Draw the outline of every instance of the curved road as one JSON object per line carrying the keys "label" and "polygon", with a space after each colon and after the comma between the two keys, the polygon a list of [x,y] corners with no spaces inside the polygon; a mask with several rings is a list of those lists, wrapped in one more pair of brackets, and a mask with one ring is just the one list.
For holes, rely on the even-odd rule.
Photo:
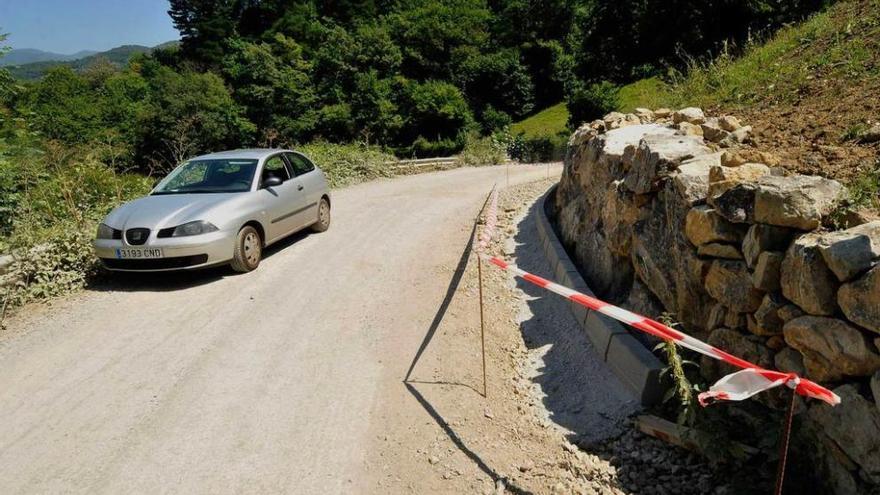
{"label": "curved road", "polygon": [[[0,493],[332,493],[364,490],[365,469],[375,451],[373,432],[408,426],[382,424],[383,419],[401,416],[388,410],[406,398],[401,380],[443,295],[470,231],[471,222],[493,183],[505,184],[504,167],[468,168],[368,183],[334,192],[332,228],[325,234],[299,235],[273,249],[256,272],[236,277],[225,269],[191,274],[141,277],[77,295],[48,307],[36,307],[8,322],[10,327],[0,341]],[[544,166],[514,166],[509,174],[511,184],[544,178]],[[424,423],[426,417],[410,417],[403,420]]]}

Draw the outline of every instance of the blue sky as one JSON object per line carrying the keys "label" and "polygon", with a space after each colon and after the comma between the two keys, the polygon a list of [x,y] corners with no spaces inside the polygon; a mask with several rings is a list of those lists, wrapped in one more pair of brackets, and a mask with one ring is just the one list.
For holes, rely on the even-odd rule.
{"label": "blue sky", "polygon": [[6,44],[12,48],[33,48],[67,54],[83,50],[104,50],[125,44],[135,44],[151,46],[179,38],[167,13],[169,3],[165,0],[0,0],[0,32],[9,34]]}

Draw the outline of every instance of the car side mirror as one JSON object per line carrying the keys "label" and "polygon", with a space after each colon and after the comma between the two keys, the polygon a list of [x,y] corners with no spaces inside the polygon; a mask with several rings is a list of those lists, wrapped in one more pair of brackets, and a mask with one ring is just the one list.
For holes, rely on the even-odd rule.
{"label": "car side mirror", "polygon": [[262,181],[262,187],[264,188],[275,187],[279,186],[284,182],[276,176],[271,176]]}

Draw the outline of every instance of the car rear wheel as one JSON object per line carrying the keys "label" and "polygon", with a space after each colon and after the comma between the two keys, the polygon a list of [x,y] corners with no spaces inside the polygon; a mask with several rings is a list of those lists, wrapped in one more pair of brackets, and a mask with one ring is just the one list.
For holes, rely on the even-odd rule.
{"label": "car rear wheel", "polygon": [[238,234],[231,264],[232,269],[242,273],[251,271],[257,268],[260,264],[262,252],[262,240],[258,231],[253,227],[248,225],[242,228]]}
{"label": "car rear wheel", "polygon": [[322,198],[319,203],[318,208],[318,221],[312,226],[312,230],[316,232],[323,232],[329,229],[331,218],[330,205],[326,198]]}

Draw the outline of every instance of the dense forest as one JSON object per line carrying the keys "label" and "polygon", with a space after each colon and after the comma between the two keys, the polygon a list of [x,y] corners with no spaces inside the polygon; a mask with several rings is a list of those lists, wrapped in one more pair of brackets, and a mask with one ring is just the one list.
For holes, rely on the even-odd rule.
{"label": "dense forest", "polygon": [[815,9],[822,0],[671,0],[608,1],[598,0],[385,0],[315,1],[257,0],[171,0],[169,14],[181,35],[181,44],[133,58],[128,68],[120,71],[99,61],[77,73],[61,68],[50,71],[40,82],[22,88],[7,102],[16,114],[26,116],[43,136],[70,144],[112,139],[129,147],[131,160],[140,167],[172,164],[187,154],[225,147],[303,143],[315,140],[379,144],[402,156],[449,155],[461,149],[470,133],[489,134],[537,110],[566,99],[575,124],[609,110],[607,81],[620,83],[680,66],[686,54],[703,56],[707,46],[744,39],[752,32],[768,29]]}
{"label": "dense forest", "polygon": [[[186,158],[205,151],[250,146],[309,146],[322,166],[358,162],[380,166],[393,155],[402,157],[447,155],[482,146],[505,147],[513,156],[538,157],[521,151],[530,144],[509,135],[508,124],[561,101],[567,102],[571,127],[615,109],[618,85],[650,76],[663,77],[684,69],[689,59],[706,58],[821,8],[827,0],[293,0],[170,0],[168,13],[180,34],[180,42],[132,56],[125,67],[98,57],[84,67],[60,66],[49,69],[38,81],[18,81],[0,67],[0,253],[50,244],[31,265],[20,268],[26,280],[46,278],[43,285],[27,282],[27,298],[81,283],[93,264],[86,245],[96,221],[114,204],[147,191],[153,179]],[[368,175],[351,167],[331,174],[338,185],[345,178]]]}

